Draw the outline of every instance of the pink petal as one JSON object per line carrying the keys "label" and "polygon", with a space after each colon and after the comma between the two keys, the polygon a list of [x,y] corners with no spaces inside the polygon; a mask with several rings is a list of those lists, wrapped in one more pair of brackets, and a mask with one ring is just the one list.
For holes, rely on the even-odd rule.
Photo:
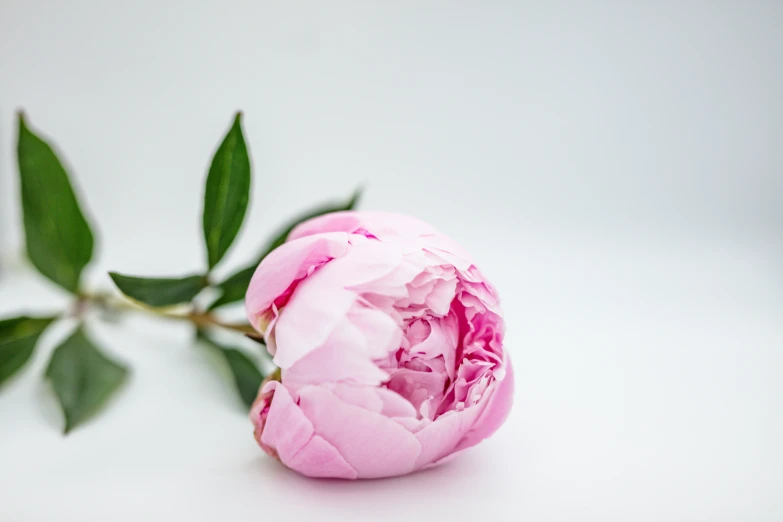
{"label": "pink petal", "polygon": [[[338,328],[322,346],[310,352],[282,372],[284,383],[292,389],[296,390],[304,386],[329,382],[349,382],[374,386],[378,386],[388,378],[388,374],[379,368],[356,343],[357,335],[352,331],[345,329]],[[277,355],[274,361],[279,364]]]}
{"label": "pink petal", "polygon": [[[351,285],[352,289],[360,293],[376,294],[391,297],[398,300],[408,297],[408,285],[414,281],[422,272],[426,265],[418,262],[417,255],[421,253],[420,248],[407,240],[403,240],[392,243],[385,243],[375,242],[374,245],[381,245],[385,248],[390,250],[390,253],[385,253],[377,246],[375,256],[381,256],[394,261],[394,267],[385,273],[373,278],[366,278],[364,282]],[[413,251],[407,253],[404,251]]]}
{"label": "pink petal", "polygon": [[[392,372],[392,376],[386,386],[392,391],[407,399],[415,410],[420,410],[423,403],[427,401],[440,402],[447,377],[445,373],[417,371],[403,368]],[[434,416],[434,410],[430,413]]]}
{"label": "pink petal", "polygon": [[351,234],[361,227],[360,222],[356,212],[345,211],[326,214],[306,221],[296,226],[291,232],[288,237],[288,241],[292,241],[302,237],[331,232],[343,232]]}
{"label": "pink petal", "polygon": [[432,423],[432,420],[425,418],[420,419],[415,417],[404,416],[402,417],[392,417],[392,421],[393,420],[402,426],[411,433],[415,434],[422,429]]}
{"label": "pink petal", "polygon": [[275,450],[282,462],[286,463],[309,442],[314,433],[313,426],[302,411],[293,401],[286,387],[279,383],[273,382],[264,387],[264,391],[274,390],[274,394],[261,438],[263,444]]}
{"label": "pink petal", "polygon": [[490,394],[484,404],[480,403],[460,411],[451,411],[444,414],[415,434],[422,446],[422,450],[416,464],[417,469],[432,463],[437,463],[449,455],[474,445],[493,434],[502,424],[508,416],[513,398],[513,372],[506,356],[507,371],[502,381],[495,381],[485,393]]}
{"label": "pink petal", "polygon": [[345,287],[377,278],[393,270],[399,262],[399,255],[394,256],[385,249],[376,250],[374,241],[367,240],[368,244],[348,250],[342,258],[333,260],[299,283],[288,304],[280,312],[274,330],[276,348],[275,363],[282,368],[288,368],[309,353],[324,344],[338,327],[352,332],[339,334],[350,341],[353,335],[353,344],[360,344],[371,353],[385,352],[393,348],[388,345],[396,343],[401,334],[393,320],[387,315],[357,303],[358,298],[355,292]]}
{"label": "pink petal", "polygon": [[426,358],[432,358],[449,353],[453,355],[456,351],[457,345],[457,331],[458,325],[456,321],[445,318],[443,319],[431,319],[428,323],[430,326],[430,333],[423,341],[412,345],[409,351],[412,355],[422,356]]}
{"label": "pink petal", "polygon": [[502,315],[499,304],[499,301],[495,290],[486,283],[476,282],[472,283],[468,282],[463,284],[464,291],[478,298],[485,307],[492,312],[498,315]]}
{"label": "pink petal", "polygon": [[410,402],[397,393],[387,388],[339,383],[335,383],[324,386],[345,402],[365,409],[372,412],[381,414],[386,417],[411,417],[416,418],[417,414],[416,410]]}
{"label": "pink petal", "polygon": [[311,386],[300,389],[300,406],[302,410],[312,422],[316,433],[336,448],[348,463],[357,471],[360,478],[372,478],[399,475],[412,471],[420,450],[419,444],[414,436],[398,423],[384,416],[344,402],[333,393],[323,387]]}
{"label": "pink petal", "polygon": [[359,303],[355,303],[348,312],[347,318],[363,337],[364,347],[364,352],[372,358],[384,357],[388,352],[398,349],[402,338],[402,330],[390,316],[383,312],[372,307]]}
{"label": "pink petal", "polygon": [[403,261],[403,254],[398,245],[387,243],[365,238],[361,236],[352,235],[350,241],[354,246],[342,262],[336,265],[331,271],[333,277],[338,277],[342,284],[349,288],[354,288],[370,282],[386,279],[399,270]]}
{"label": "pink petal", "polygon": [[[434,260],[440,260],[441,264],[453,266],[462,272],[468,271],[472,264],[471,258],[458,247],[448,239],[442,239],[442,248],[434,248],[430,242],[426,250],[431,255]],[[463,253],[455,253],[454,250],[459,250]]]}
{"label": "pink petal", "polygon": [[314,435],[305,446],[284,464],[304,475],[311,477],[322,477],[352,479],[357,479],[358,473],[345,460],[335,448],[318,435]]}
{"label": "pink petal", "polygon": [[341,383],[335,383],[323,386],[328,389],[343,401],[348,404],[354,405],[375,413],[381,413],[383,406],[383,402],[376,392],[378,388],[358,385],[352,385]]}
{"label": "pink petal", "polygon": [[324,263],[332,259],[344,255],[348,247],[348,235],[343,233],[336,233],[307,238],[282,245],[269,254],[262,262],[256,270],[248,288],[246,299],[246,310],[251,323],[257,327],[256,316],[270,308],[275,299],[286,291],[294,282],[303,278],[307,275],[310,268]]}
{"label": "pink petal", "polygon": [[300,283],[290,302],[280,313],[274,330],[276,349],[274,361],[276,365],[284,369],[289,368],[295,363],[319,347],[323,346],[345,319],[346,314],[356,300],[356,296],[351,292],[335,284],[325,272],[329,265],[325,265],[323,269]]}
{"label": "pink petal", "polygon": [[404,417],[417,418],[417,412],[413,405],[406,399],[399,394],[387,388],[376,388],[375,390],[383,404],[381,414],[387,417],[393,417],[400,418]]}
{"label": "pink petal", "polygon": [[437,280],[432,291],[425,297],[425,303],[435,316],[443,317],[449,313],[451,303],[455,297],[458,280],[456,278],[449,280],[441,279]]}
{"label": "pink petal", "polygon": [[417,469],[442,458],[455,451],[457,444],[471,427],[473,422],[478,414],[478,410],[474,407],[461,411],[450,411],[440,416],[433,422],[417,432],[415,436],[421,445],[421,452],[416,462]]}
{"label": "pink petal", "polygon": [[477,419],[473,427],[459,444],[457,450],[463,449],[474,445],[493,434],[503,423],[509,415],[513,403],[514,383],[514,378],[513,371],[510,360],[506,354],[506,371],[503,380],[498,383],[486,406],[481,414]]}

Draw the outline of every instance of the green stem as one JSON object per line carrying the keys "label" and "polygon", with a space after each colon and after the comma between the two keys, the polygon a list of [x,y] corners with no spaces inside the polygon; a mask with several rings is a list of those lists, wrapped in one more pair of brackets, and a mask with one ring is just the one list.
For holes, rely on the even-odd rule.
{"label": "green stem", "polygon": [[98,293],[92,294],[84,293],[79,295],[73,311],[73,315],[81,316],[87,304],[94,304],[105,309],[136,312],[152,315],[172,320],[189,322],[198,327],[218,327],[238,332],[253,337],[259,337],[259,333],[248,324],[225,322],[208,312],[200,312],[192,310],[185,313],[172,312],[170,309],[149,307],[116,296],[108,293]]}

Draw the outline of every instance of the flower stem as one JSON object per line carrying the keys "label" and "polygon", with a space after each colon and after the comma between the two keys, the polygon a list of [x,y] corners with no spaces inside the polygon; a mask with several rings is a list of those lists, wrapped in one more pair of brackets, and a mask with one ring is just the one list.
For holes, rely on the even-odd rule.
{"label": "flower stem", "polygon": [[173,311],[169,308],[158,308],[152,307],[106,293],[98,293],[92,294],[86,293],[80,295],[73,310],[73,315],[78,316],[82,314],[87,304],[93,304],[106,310],[138,312],[156,316],[172,320],[189,322],[198,328],[211,327],[218,327],[235,331],[254,338],[260,337],[259,333],[249,324],[226,322],[208,312],[201,312],[194,310],[182,313]]}

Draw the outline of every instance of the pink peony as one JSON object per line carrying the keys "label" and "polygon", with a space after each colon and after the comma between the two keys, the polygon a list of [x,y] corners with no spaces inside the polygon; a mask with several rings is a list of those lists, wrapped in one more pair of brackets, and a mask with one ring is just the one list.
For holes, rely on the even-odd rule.
{"label": "pink peony", "polygon": [[496,292],[458,245],[426,224],[407,216],[370,212],[339,212],[312,219],[294,229],[287,242],[267,256],[257,269],[246,294],[246,308],[251,324],[263,334],[282,378],[264,383],[251,412],[257,441],[265,451],[299,473],[312,477],[373,478],[404,474],[429,466],[492,435],[506,419],[512,403],[513,375],[508,355],[503,347],[504,325]]}

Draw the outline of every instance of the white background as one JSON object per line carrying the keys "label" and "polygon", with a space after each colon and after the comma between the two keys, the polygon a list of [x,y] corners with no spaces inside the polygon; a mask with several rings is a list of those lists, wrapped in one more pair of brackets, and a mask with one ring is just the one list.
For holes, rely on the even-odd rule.
{"label": "white background", "polygon": [[15,161],[16,110],[24,107],[31,125],[53,140],[66,160],[92,222],[100,231],[100,249],[87,278],[93,288],[111,288],[105,270],[152,275],[180,275],[204,266],[199,217],[205,169],[235,110],[241,109],[254,167],[252,207],[241,236],[219,272],[226,273],[250,259],[277,223],[317,202],[346,196],[360,183],[367,188],[362,208],[407,212],[430,222],[469,248],[500,291],[509,324],[507,342],[518,375],[515,407],[507,424],[491,439],[442,468],[403,478],[355,483],[307,480],[289,472],[260,453],[232,389],[204,351],[192,345],[188,329],[135,316],[113,325],[91,320],[91,333],[111,354],[133,366],[133,378],[101,416],[63,439],[60,414],[40,376],[53,346],[70,325],[48,331],[31,364],[0,392],[0,521],[97,520],[269,520],[780,521],[783,517],[783,119],[783,8],[779,2],[376,2],[0,1],[0,314],[58,309],[68,298],[22,263]]}

